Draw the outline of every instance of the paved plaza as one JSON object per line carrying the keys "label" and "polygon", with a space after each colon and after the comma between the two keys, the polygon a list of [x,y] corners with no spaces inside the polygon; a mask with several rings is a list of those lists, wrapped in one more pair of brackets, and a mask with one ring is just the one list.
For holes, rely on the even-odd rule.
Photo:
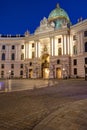
{"label": "paved plaza", "polygon": [[[0,93],[0,130],[87,130],[87,82],[83,79],[72,79],[68,80],[56,80],[52,81],[42,80],[12,80],[10,84],[12,88],[7,91],[6,90]],[[10,82],[6,81],[6,85]],[[19,91],[22,90],[24,91]]]}

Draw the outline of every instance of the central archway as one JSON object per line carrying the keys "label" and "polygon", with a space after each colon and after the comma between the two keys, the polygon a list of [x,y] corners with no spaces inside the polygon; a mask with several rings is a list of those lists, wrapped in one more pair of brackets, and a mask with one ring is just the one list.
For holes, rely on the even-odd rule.
{"label": "central archway", "polygon": [[42,60],[41,70],[42,74],[42,78],[48,79],[49,77],[49,54],[44,54],[43,56],[42,54],[41,62]]}

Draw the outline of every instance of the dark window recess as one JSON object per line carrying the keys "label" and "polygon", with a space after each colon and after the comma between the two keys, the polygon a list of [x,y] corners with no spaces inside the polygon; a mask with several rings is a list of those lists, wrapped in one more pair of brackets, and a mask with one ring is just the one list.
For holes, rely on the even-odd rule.
{"label": "dark window recess", "polygon": [[4,46],[3,44],[2,49],[5,50],[5,45]]}
{"label": "dark window recess", "polygon": [[77,75],[77,68],[74,68],[74,75]]}
{"label": "dark window recess", "polygon": [[87,67],[85,67],[85,74],[87,74]]}
{"label": "dark window recess", "polygon": [[58,64],[60,64],[60,60],[58,58],[57,63]]}
{"label": "dark window recess", "polygon": [[32,62],[30,62],[30,66],[32,66]]}
{"label": "dark window recess", "polygon": [[24,45],[21,45],[21,49],[24,49]]}
{"label": "dark window recess", "polygon": [[85,64],[87,64],[87,56],[85,59]]}
{"label": "dark window recess", "polygon": [[4,71],[1,71],[1,75],[4,75]]}
{"label": "dark window recess", "polygon": [[14,44],[13,46],[12,44],[12,50],[16,49],[15,48]]}
{"label": "dark window recess", "polygon": [[11,68],[13,69],[14,68],[14,64],[11,64]]}
{"label": "dark window recess", "polygon": [[58,41],[58,43],[61,43],[61,38],[59,38]]}
{"label": "dark window recess", "polygon": [[5,54],[3,52],[2,56],[2,60],[5,60]]}
{"label": "dark window recess", "polygon": [[4,64],[1,64],[1,68],[4,69],[5,65],[4,67]]}
{"label": "dark window recess", "polygon": [[16,54],[12,53],[11,58],[11,60],[15,60],[15,55]]}
{"label": "dark window recess", "polygon": [[73,41],[77,40],[76,39],[76,35],[73,36]]}
{"label": "dark window recess", "polygon": [[20,68],[23,68],[23,64],[20,64]]}
{"label": "dark window recess", "polygon": [[77,59],[74,59],[73,61],[73,65],[77,65]]}
{"label": "dark window recess", "polygon": [[32,49],[34,47],[34,43],[32,43]]}
{"label": "dark window recess", "polygon": [[21,69],[20,74],[21,75],[23,75],[23,71]]}
{"label": "dark window recess", "polygon": [[11,75],[14,75],[14,71],[11,71]]}
{"label": "dark window recess", "polygon": [[84,32],[84,37],[87,37],[87,31]]}
{"label": "dark window recess", "polygon": [[85,52],[87,52],[87,41],[85,44]]}

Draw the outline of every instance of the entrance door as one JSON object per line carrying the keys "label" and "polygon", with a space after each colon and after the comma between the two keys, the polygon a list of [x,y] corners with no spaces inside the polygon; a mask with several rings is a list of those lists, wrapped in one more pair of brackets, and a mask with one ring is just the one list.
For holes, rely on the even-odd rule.
{"label": "entrance door", "polygon": [[56,76],[59,80],[60,78],[61,80],[62,76],[61,68],[57,68],[56,71]]}
{"label": "entrance door", "polygon": [[47,68],[43,68],[43,78],[48,79],[49,77],[49,69]]}

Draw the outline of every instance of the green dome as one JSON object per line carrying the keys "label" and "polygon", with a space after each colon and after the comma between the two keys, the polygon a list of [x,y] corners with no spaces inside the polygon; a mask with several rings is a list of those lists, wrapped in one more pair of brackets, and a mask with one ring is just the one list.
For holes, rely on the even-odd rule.
{"label": "green dome", "polygon": [[53,21],[57,19],[63,19],[67,20],[68,23],[70,20],[68,15],[65,10],[59,7],[59,4],[57,4],[56,10],[55,8],[52,12],[51,10],[51,14],[50,12],[48,19],[49,23],[51,21]]}

